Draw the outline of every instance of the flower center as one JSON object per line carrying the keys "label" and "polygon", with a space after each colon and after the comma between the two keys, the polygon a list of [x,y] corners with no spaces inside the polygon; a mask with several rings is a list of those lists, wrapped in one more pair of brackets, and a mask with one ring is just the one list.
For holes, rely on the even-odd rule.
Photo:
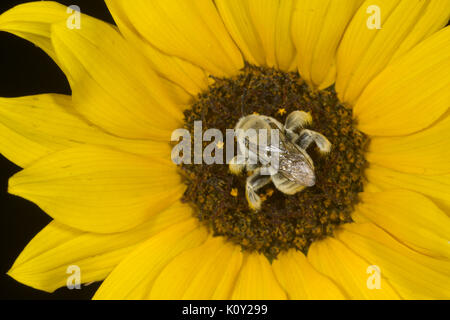
{"label": "flower center", "polygon": [[294,248],[306,253],[311,243],[330,235],[337,226],[352,221],[351,215],[358,200],[358,193],[363,191],[364,171],[366,164],[364,155],[368,140],[367,136],[357,130],[352,115],[352,110],[340,104],[335,92],[331,89],[312,93],[297,73],[287,73],[269,68],[246,66],[239,75],[231,78],[219,79],[204,92],[197,97],[191,108],[185,111],[185,126],[194,137],[194,121],[202,121],[203,130],[214,128],[225,133],[226,129],[233,129],[241,118],[252,114],[268,116],[284,124],[288,115],[295,111],[302,111],[311,115],[312,121],[304,128],[319,133],[328,139],[332,146],[331,151],[325,156],[315,143],[310,143],[305,150],[314,163],[315,184],[291,195],[279,191],[273,183],[268,183],[256,191],[262,203],[259,211],[250,208],[246,193],[247,178],[252,175],[251,169],[239,175],[231,174],[228,164],[182,164],[181,167],[187,188],[182,201],[193,204],[197,217],[217,236],[223,236],[242,247],[243,251],[255,251],[265,254],[270,260],[275,259],[281,251]]}

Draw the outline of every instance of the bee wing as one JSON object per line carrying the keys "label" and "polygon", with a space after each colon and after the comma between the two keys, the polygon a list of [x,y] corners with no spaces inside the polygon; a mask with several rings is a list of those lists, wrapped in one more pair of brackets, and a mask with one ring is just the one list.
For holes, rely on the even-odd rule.
{"label": "bee wing", "polygon": [[264,148],[265,150],[266,151],[276,153],[284,153],[287,151],[280,149],[282,148],[273,145],[269,145]]}
{"label": "bee wing", "polygon": [[[286,153],[288,148],[286,138],[282,132],[277,140],[273,141],[266,142],[266,144],[257,143],[253,140],[248,137],[245,137],[243,145],[248,151],[248,158],[253,161],[260,161],[264,165],[268,164],[272,162],[274,156],[279,157]],[[267,139],[266,141],[271,140]]]}
{"label": "bee wing", "polygon": [[256,143],[245,137],[246,138],[242,140],[242,143],[238,143],[238,155],[245,158],[246,163],[249,164],[257,164],[259,159],[260,160],[264,158],[263,153],[257,143]]}
{"label": "bee wing", "polygon": [[264,147],[263,149],[263,153],[261,149],[259,153],[258,152],[259,158],[263,164],[267,164],[271,163],[272,166],[276,169],[278,169],[278,163],[280,159],[284,157],[286,153],[286,151],[279,147],[273,145],[269,145]]}
{"label": "bee wing", "polygon": [[299,184],[305,186],[310,186],[314,185],[315,179],[313,175],[309,172],[302,171],[298,171],[293,174],[292,171],[279,170],[282,176],[283,176],[288,180],[297,184]]}
{"label": "bee wing", "polygon": [[312,164],[310,164],[309,157],[307,157],[303,154],[289,154],[288,157],[281,159],[282,164],[280,165],[279,172],[290,181],[300,184],[304,186],[311,186],[315,185],[316,177],[315,178],[314,168]]}

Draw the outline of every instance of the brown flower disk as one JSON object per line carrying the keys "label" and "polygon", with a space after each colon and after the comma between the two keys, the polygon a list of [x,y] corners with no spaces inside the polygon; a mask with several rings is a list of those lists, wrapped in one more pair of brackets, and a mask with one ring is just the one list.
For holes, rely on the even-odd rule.
{"label": "brown flower disk", "polygon": [[320,155],[314,143],[306,150],[315,163],[316,185],[294,195],[286,195],[277,190],[271,183],[258,192],[264,201],[260,212],[254,212],[249,208],[245,195],[246,171],[240,176],[231,175],[227,165],[183,164],[181,168],[187,187],[183,201],[193,205],[197,217],[217,236],[224,236],[234,243],[240,245],[244,251],[257,251],[266,255],[269,260],[274,260],[281,251],[293,248],[306,253],[311,243],[324,237],[332,235],[334,229],[341,224],[351,222],[351,214],[358,199],[358,193],[363,191],[365,162],[364,154],[368,143],[368,137],[356,129],[351,109],[341,105],[333,88],[313,93],[296,73],[287,73],[270,68],[255,67],[247,65],[236,77],[223,79],[215,78],[215,83],[206,91],[200,94],[191,108],[185,111],[185,126],[193,136],[194,121],[203,120],[203,131],[213,127],[220,130],[225,134],[225,129],[233,129],[240,117],[254,113],[274,117],[283,123],[288,114],[296,110],[300,110],[311,113],[313,121],[309,128],[326,136],[332,144],[332,151],[327,155]]}

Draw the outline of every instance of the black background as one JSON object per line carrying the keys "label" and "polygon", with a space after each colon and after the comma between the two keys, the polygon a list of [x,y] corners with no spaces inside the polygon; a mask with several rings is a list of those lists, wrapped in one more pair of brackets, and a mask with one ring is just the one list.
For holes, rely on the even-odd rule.
{"label": "black background", "polygon": [[[98,287],[98,282],[87,287],[83,285],[81,290],[62,288],[51,294],[33,289],[23,285],[6,275],[6,273],[27,243],[45,226],[50,222],[50,218],[34,204],[18,197],[7,194],[7,185],[9,177],[21,169],[0,155],[0,278],[0,299],[90,299]],[[70,94],[70,88],[64,75],[50,58],[42,51],[29,42],[8,33],[0,32],[0,97],[13,97],[44,93],[55,93]],[[112,23],[114,22],[102,0],[60,0],[59,2],[65,5],[79,5],[81,12]],[[0,14],[18,4],[32,1],[20,1],[0,0]]]}

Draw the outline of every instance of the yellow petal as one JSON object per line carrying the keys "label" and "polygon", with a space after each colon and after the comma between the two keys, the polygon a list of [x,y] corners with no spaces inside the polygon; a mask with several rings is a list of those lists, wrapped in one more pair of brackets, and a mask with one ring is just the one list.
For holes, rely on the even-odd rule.
{"label": "yellow petal", "polygon": [[199,226],[198,219],[191,219],[186,222],[176,225],[157,234],[141,245],[120,263],[106,279],[96,293],[93,299],[142,299],[147,298],[154,282],[156,278],[167,264],[184,251],[199,246],[206,240],[207,236],[206,228]]}
{"label": "yellow petal", "polygon": [[49,154],[59,150],[84,144],[92,144],[110,146],[125,151],[151,157],[170,157],[170,146],[166,143],[139,140],[123,139],[107,134],[96,127],[83,120],[74,110],[70,96],[51,94],[13,98],[0,98],[0,152],[5,155],[8,159],[22,167],[26,167],[35,161]]}
{"label": "yellow petal", "polygon": [[371,185],[375,185],[382,190],[386,190],[402,188],[418,192],[428,196],[430,198],[450,216],[450,174],[430,176],[403,173],[376,165],[371,164],[366,170],[365,174]]}
{"label": "yellow petal", "polygon": [[275,54],[277,65],[280,70],[292,72],[293,70],[292,65],[294,64],[296,67],[296,51],[294,43],[292,39],[292,16],[293,16],[295,0],[281,0],[279,5],[276,25],[275,34]]}
{"label": "yellow petal", "polygon": [[189,61],[198,66],[217,76],[230,76],[236,74],[243,66],[242,56],[227,32],[218,14],[213,2],[208,0],[188,1],[166,0],[156,0],[150,1],[142,0],[128,1],[120,0],[118,1],[136,30],[149,42],[168,55],[173,55]]}
{"label": "yellow petal", "polygon": [[271,67],[278,67],[286,72],[291,65],[295,56],[295,50],[291,39],[290,32],[291,18],[293,10],[293,0],[284,0],[280,1],[276,0],[221,0],[215,2],[223,20],[227,28],[235,41],[243,53],[247,61],[255,65],[263,65]]}
{"label": "yellow petal", "polygon": [[302,253],[291,250],[287,252],[280,254],[272,264],[275,275],[281,285],[287,293],[289,299],[297,300],[302,299],[325,300],[331,300],[344,299],[346,298],[342,292],[334,282],[313,268],[306,258]]}
{"label": "yellow petal", "polygon": [[[445,25],[450,13],[448,1],[396,0],[379,0],[375,2],[368,0],[361,7],[348,27],[338,51],[338,74],[336,84],[336,88],[342,101],[353,105],[369,82],[385,68],[397,52],[404,53],[422,40],[426,36],[436,31]],[[366,23],[375,15],[374,11],[367,11],[373,5],[378,6],[381,20],[380,29],[370,29]]]}
{"label": "yellow petal", "polygon": [[250,14],[249,1],[235,0],[216,0],[216,5],[225,25],[242,52],[246,60],[250,63],[256,65],[265,65],[266,62],[264,49],[260,37],[259,39],[258,31],[252,21]]}
{"label": "yellow petal", "polygon": [[[172,102],[176,105],[182,110],[186,110],[190,107],[194,100],[194,96],[186,90],[170,80],[166,78],[162,75],[158,74],[160,76],[160,80],[165,88],[166,88]],[[154,70],[157,69],[153,67]]]}
{"label": "yellow petal", "polygon": [[[336,234],[339,240],[345,243],[346,246],[363,256],[370,264],[377,265],[382,276],[386,277],[395,289],[405,299],[450,299],[450,262],[431,258],[425,255],[416,252],[406,247],[379,228],[372,224],[368,223],[366,224],[348,224],[343,227],[343,231]],[[385,280],[381,279],[381,287],[383,287]]]}
{"label": "yellow petal", "polygon": [[361,258],[358,251],[354,252],[348,248],[341,242],[330,237],[323,240],[315,242],[311,245],[307,257],[311,264],[320,272],[324,274],[336,282],[345,292],[351,299],[398,299],[399,297],[384,277],[380,289],[370,289],[368,285],[368,279],[370,275],[367,274],[367,269],[372,264]]}
{"label": "yellow petal", "polygon": [[275,276],[271,265],[266,257],[260,254],[252,253],[245,256],[241,270],[236,281],[235,287],[232,294],[232,299],[237,300],[280,300],[287,299],[286,294],[278,282]]}
{"label": "yellow petal", "polygon": [[[67,28],[67,20],[70,16],[67,12],[67,7],[54,2],[42,1],[18,6],[8,11],[0,17],[0,30],[11,32],[32,42],[46,51],[65,72],[73,88],[82,81],[86,86],[99,87],[96,83],[90,85],[93,80],[89,78],[77,59],[93,53],[87,52],[89,45],[84,41],[83,47],[78,44],[82,52],[76,52],[77,58],[65,56],[63,61],[56,52],[55,41],[52,37],[52,25],[60,25],[63,31],[75,38],[81,33],[99,46],[104,46],[108,41],[107,37],[112,37],[114,48],[100,48],[103,54],[122,53],[123,59],[119,62],[115,61],[113,66],[106,66],[109,70],[113,70],[115,75],[112,80],[117,82],[118,88],[106,88],[106,96],[100,101],[92,101],[96,109],[103,102],[104,107],[109,109],[107,114],[111,115],[111,105],[117,104],[121,93],[119,89],[124,85],[117,80],[122,78],[124,70],[128,72],[126,79],[136,79],[132,85],[134,90],[127,93],[137,98],[136,92],[143,85],[136,82],[152,84],[144,96],[141,96],[140,107],[136,110],[127,105],[121,108],[133,110],[136,117],[137,110],[146,111],[152,109],[141,101],[151,102],[156,101],[160,103],[152,103],[152,107],[166,109],[160,116],[173,116],[166,124],[179,124],[174,120],[182,117],[179,107],[174,108],[173,103],[187,104],[191,98],[174,84],[157,79],[151,70],[151,65],[140,55],[136,49],[124,44],[123,39],[110,27],[106,24],[81,14],[82,28],[81,30]],[[142,138],[159,136],[160,141],[166,139],[171,130],[146,126],[145,130],[139,134],[135,128],[118,128],[104,115],[97,114],[103,124],[112,132],[134,138]],[[145,119],[136,119],[129,115],[130,121],[134,120],[135,126],[145,124]],[[91,29],[100,29],[97,31],[104,37],[99,38]],[[92,72],[92,64],[83,66]],[[77,72],[78,79],[73,79],[73,72]],[[79,91],[91,92],[92,88],[83,89]],[[100,58],[106,63],[108,59],[104,57]],[[104,94],[105,89],[96,88]],[[105,82],[110,78],[109,73],[106,77]],[[134,77],[130,76],[130,66],[132,72]],[[145,63],[140,64],[140,60],[144,60]],[[130,65],[127,61],[135,62]],[[119,72],[115,69],[124,69]],[[70,37],[68,41],[74,41]],[[85,79],[79,79],[84,75]],[[86,63],[86,59],[81,60]],[[99,80],[97,76],[93,78]],[[112,98],[107,95],[112,94]],[[78,49],[73,47],[69,49]]]}
{"label": "yellow petal", "polygon": [[[19,5],[1,15],[0,20],[0,30],[10,32],[31,42],[45,51],[60,67],[64,69],[64,65],[59,62],[51,39],[51,25],[59,22],[66,24],[72,13],[68,13],[67,7],[55,2],[43,1]],[[165,83],[165,86],[169,92],[172,98],[181,103],[185,104],[189,103],[192,97],[182,92],[174,83]],[[167,58],[162,61],[157,61],[159,68],[166,70],[173,70],[177,69],[168,67]],[[74,82],[70,74],[66,74],[70,82]],[[85,15],[81,15],[80,22],[84,20]],[[203,77],[206,77],[202,71]],[[185,68],[190,70],[193,68]],[[180,76],[180,72],[176,75]]]}
{"label": "yellow petal", "polygon": [[174,164],[154,159],[150,159],[105,148],[90,146],[83,146],[63,150],[52,154],[34,163],[30,166],[12,177],[9,182],[9,192],[34,202],[55,219],[69,226],[87,231],[103,233],[124,231],[132,228],[144,222],[151,216],[166,208],[179,199],[183,192],[184,187],[176,170]]}
{"label": "yellow petal", "polygon": [[365,192],[361,194],[361,202],[356,211],[357,215],[362,215],[407,245],[423,253],[440,258],[450,258],[450,218],[426,197],[415,192],[404,190],[392,190],[384,192],[372,193]]}
{"label": "yellow petal", "polygon": [[415,174],[432,175],[445,174],[450,173],[450,115],[444,119],[426,130],[408,136],[400,137],[380,137],[372,138],[367,155],[367,160],[372,163],[402,172]]}
{"label": "yellow petal", "polygon": [[427,2],[427,6],[421,15],[420,20],[415,23],[413,27],[397,49],[391,61],[402,58],[402,56],[419,43],[434,33],[447,25],[450,18],[450,2],[447,0],[435,0]]}
{"label": "yellow petal", "polygon": [[338,45],[347,26],[353,15],[359,7],[363,0],[346,0],[342,1],[324,0],[315,1],[303,0],[297,0],[292,23],[292,35],[298,54],[297,63],[300,75],[312,86],[322,88],[327,87],[333,83],[335,79],[335,57]]}
{"label": "yellow petal", "polygon": [[113,26],[87,16],[82,16],[82,29],[69,30],[65,23],[52,25],[52,41],[59,60],[63,66],[63,71],[73,79],[71,83],[74,107],[89,120],[95,124],[116,135],[131,138],[151,138],[167,141],[172,131],[180,126],[182,119],[182,108],[174,103],[171,93],[151,67],[147,59],[142,55],[131,45],[125,41]]}
{"label": "yellow petal", "polygon": [[123,7],[123,3],[115,0],[106,0],[108,8],[122,33],[126,39],[134,43],[137,48],[149,59],[154,70],[161,76],[175,83],[192,95],[196,95],[208,87],[208,76],[202,69],[186,61],[174,56],[170,56],[153,47],[150,43],[145,40],[145,36],[137,31],[127,15]]}
{"label": "yellow petal", "polygon": [[67,13],[67,7],[53,1],[40,1],[17,5],[11,9],[0,15],[0,31],[4,31],[12,33],[33,43],[42,49],[57,63],[58,63],[54,49],[51,40],[51,24],[67,20],[69,16]]}
{"label": "yellow petal", "polygon": [[[30,140],[26,138],[22,135],[12,130],[0,122],[0,153],[5,157],[14,163],[21,167],[27,166],[32,162],[42,157],[47,154],[51,153],[51,150],[44,146]],[[23,145],[27,148],[22,148]]]}
{"label": "yellow petal", "polygon": [[368,134],[378,136],[389,136],[409,134],[424,129],[441,117],[450,107],[450,26],[435,34],[418,45],[399,59],[392,63],[368,85],[358,101],[354,109],[354,114],[358,122],[358,128]]}
{"label": "yellow petal", "polygon": [[[265,64],[270,67],[278,66],[276,65],[275,49],[278,44],[281,48],[281,43],[277,44],[275,43],[276,37],[277,21],[277,17],[280,4],[280,0],[249,0],[248,3],[250,16],[251,20],[260,40],[264,51],[265,59]],[[284,44],[288,46],[293,47],[291,42]],[[286,15],[287,21],[289,24],[290,16]],[[284,31],[289,31],[289,28]]]}
{"label": "yellow petal", "polygon": [[195,300],[218,299],[229,299],[235,282],[235,279],[240,270],[242,259],[242,255],[240,251],[240,247],[225,241],[222,237],[210,239],[200,246],[186,251],[178,256],[170,262],[156,279],[150,293],[150,299],[167,299],[171,300],[186,299]]}
{"label": "yellow petal", "polygon": [[99,234],[80,231],[66,226],[57,222],[53,221],[32,239],[16,260],[8,274],[16,280],[28,286],[41,290],[52,292],[58,288],[65,286],[70,275],[66,272],[70,266],[79,266],[81,283],[86,283],[103,280],[119,262],[123,260],[137,245],[150,237],[171,226],[188,219],[193,215],[188,205],[176,204],[168,209],[152,217],[143,224],[136,228],[126,232],[111,234]]}

